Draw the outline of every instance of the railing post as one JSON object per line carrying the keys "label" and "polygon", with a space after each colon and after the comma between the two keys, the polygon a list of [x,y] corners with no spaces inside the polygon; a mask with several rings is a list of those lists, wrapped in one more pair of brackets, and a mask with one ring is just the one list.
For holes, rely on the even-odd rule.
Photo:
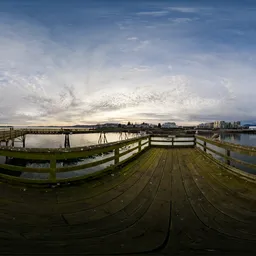
{"label": "railing post", "polygon": [[51,158],[50,163],[51,172],[50,173],[50,181],[56,182],[54,181],[56,181],[56,158],[54,157],[55,158]]}
{"label": "railing post", "polygon": [[207,150],[206,148],[207,144],[204,140],[204,152],[208,151]]}
{"label": "railing post", "polygon": [[196,138],[196,137],[194,135],[194,147],[196,147],[196,141],[197,143]]}
{"label": "railing post", "polygon": [[147,146],[151,147],[151,135],[149,135],[148,141],[149,145]]}
{"label": "railing post", "polygon": [[141,152],[141,138],[138,143],[138,152]]}
{"label": "railing post", "polygon": [[116,166],[119,162],[119,147],[115,149],[114,152],[115,156],[114,154],[115,158],[114,161],[116,162],[114,162]]}
{"label": "railing post", "polygon": [[172,148],[174,145],[174,137],[172,137]]}
{"label": "railing post", "polygon": [[[226,156],[229,157],[230,157],[230,150],[226,149]],[[226,161],[225,161],[227,165],[230,165],[230,159],[226,159]]]}

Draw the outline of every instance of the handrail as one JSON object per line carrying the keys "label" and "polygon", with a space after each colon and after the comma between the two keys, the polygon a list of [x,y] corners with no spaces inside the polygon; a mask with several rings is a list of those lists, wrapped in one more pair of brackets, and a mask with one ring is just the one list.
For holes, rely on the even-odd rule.
{"label": "handrail", "polygon": [[[9,157],[33,160],[43,160],[48,162],[49,166],[48,168],[35,168],[11,165],[12,164],[0,164],[0,168],[12,171],[26,172],[43,173],[49,173],[49,179],[45,181],[46,180],[30,180],[30,182],[41,183],[49,182],[53,183],[65,180],[56,178],[56,174],[66,172],[80,170],[104,164],[114,160],[114,166],[117,166],[122,163],[135,156],[133,155],[124,160],[125,161],[120,162],[120,158],[126,156],[136,150],[138,151],[136,155],[146,148],[150,146],[150,136],[149,135],[118,142],[114,142],[102,145],[95,145],[91,146],[61,149],[29,148],[16,148],[10,147],[0,146],[0,156],[4,156]],[[108,152],[115,152],[112,156],[102,159],[90,162],[84,164],[64,167],[57,167],[57,161],[60,160],[75,159],[84,158],[100,154],[106,153]],[[18,180],[22,182],[26,182],[29,180],[22,178],[18,177],[18,178],[3,174],[0,175],[5,178],[10,178],[13,180]],[[137,144],[139,145],[125,151],[120,152],[123,147],[131,146],[133,144]],[[106,170],[110,168],[107,166]],[[68,181],[73,180],[69,178]],[[86,176],[81,176],[80,178]],[[146,146],[143,148],[141,147]]]}
{"label": "handrail", "polygon": [[[0,177],[27,183],[53,183],[83,179],[87,177],[95,177],[124,163],[130,160],[139,154],[145,149],[152,147],[176,147],[180,148],[185,147],[194,147],[198,145],[202,147],[204,152],[210,151],[224,158],[225,162],[229,167],[233,161],[234,162],[246,166],[253,169],[256,169],[256,164],[244,162],[231,156],[230,152],[235,152],[251,156],[256,156],[256,147],[252,147],[242,146],[230,143],[217,141],[204,137],[184,134],[172,135],[152,134],[154,135],[147,135],[121,141],[98,145],[69,148],[19,148],[3,146],[0,146],[0,156],[4,156],[8,158],[18,158],[26,160],[38,160],[46,162],[46,168],[38,167],[36,168],[12,165],[8,163],[0,164],[0,168],[10,171],[19,172],[45,173],[50,175],[47,180],[24,179],[26,178],[16,177],[0,173]],[[72,178],[65,179],[56,177],[58,173],[62,173],[82,170],[101,165],[105,165],[105,168],[102,170],[95,173],[87,174]],[[106,155],[102,158],[87,159],[85,163],[69,166],[59,166],[58,162],[75,159],[82,159],[97,155],[101,155],[104,154]],[[225,149],[225,153],[222,153],[209,147],[207,143]],[[111,163],[111,165],[106,167],[106,165]],[[126,158],[125,159],[121,161],[122,158]]]}
{"label": "handrail", "polygon": [[256,156],[256,147],[248,146],[239,145],[227,142],[221,141],[217,141],[201,136],[196,135],[195,137],[198,139],[203,140],[201,141],[207,142],[211,144],[225,149],[231,151],[251,156]]}
{"label": "handrail", "polygon": [[[235,162],[242,165],[256,170],[256,164],[249,163],[233,157],[231,157],[231,152],[235,152],[241,154],[249,156],[256,156],[256,147],[247,146],[243,146],[231,143],[225,142],[221,142],[217,141],[201,136],[195,136],[196,140],[196,144],[202,147],[203,148],[203,152],[207,153],[207,150],[225,159],[225,163],[227,166],[231,166],[231,161]],[[225,154],[222,153],[207,146],[207,144],[213,145],[223,149],[225,149]],[[198,140],[204,141],[202,142],[204,143],[199,142]]]}
{"label": "handrail", "polygon": [[[47,162],[48,167],[42,168],[35,168],[11,165],[12,164],[0,164],[0,168],[12,171],[24,172],[43,173],[49,174],[48,180],[32,180],[19,177],[15,177],[0,173],[0,177],[8,178],[12,180],[16,180],[20,182],[39,183],[52,183],[82,179],[89,176],[96,176],[101,173],[112,169],[130,160],[144,150],[152,146],[161,146],[165,147],[167,146],[164,140],[160,141],[163,145],[154,145],[154,137],[167,137],[160,135],[147,135],[139,137],[111,143],[81,147],[67,148],[19,148],[0,146],[0,156],[4,156],[14,158],[18,158],[28,160],[39,160]],[[112,165],[107,167],[101,171],[93,174],[88,174],[73,178],[63,179],[59,179],[56,174],[59,173],[69,172],[82,170],[111,162],[114,161]],[[82,159],[93,156],[110,153],[108,157],[91,161],[78,165],[59,167],[56,162],[75,159]],[[172,137],[172,143],[171,147],[176,147],[173,143],[177,142],[181,143],[185,147],[194,147],[195,143],[195,137],[193,136],[180,135],[179,136]],[[176,137],[178,138],[189,138],[189,140],[175,140]],[[126,147],[129,146],[129,149],[122,150],[122,148]],[[127,158],[121,161],[125,156]],[[133,153],[133,155],[128,155]]]}

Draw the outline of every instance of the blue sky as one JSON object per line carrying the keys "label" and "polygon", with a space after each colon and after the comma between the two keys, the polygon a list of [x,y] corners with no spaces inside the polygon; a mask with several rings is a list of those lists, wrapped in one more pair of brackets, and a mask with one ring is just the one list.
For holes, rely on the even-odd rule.
{"label": "blue sky", "polygon": [[145,122],[155,123],[175,120],[178,124],[193,124],[216,120],[256,120],[256,61],[255,57],[256,45],[256,1],[151,1],[130,1],[34,0],[0,0],[0,123],[18,125],[54,124],[67,125],[79,123],[116,122]]}

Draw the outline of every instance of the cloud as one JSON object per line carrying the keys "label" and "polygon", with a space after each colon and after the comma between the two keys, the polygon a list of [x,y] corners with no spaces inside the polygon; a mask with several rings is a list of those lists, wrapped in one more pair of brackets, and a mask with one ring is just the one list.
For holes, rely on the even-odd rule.
{"label": "cloud", "polygon": [[197,20],[199,19],[197,18],[193,18],[195,19],[189,18],[169,18],[168,20],[174,23],[179,24],[191,22]]}
{"label": "cloud", "polygon": [[167,15],[169,12],[165,10],[161,10],[163,11],[152,11],[138,12],[137,15],[147,16],[151,16],[158,17]]}
{"label": "cloud", "polygon": [[172,11],[184,13],[195,13],[199,12],[202,8],[185,7],[168,7],[167,9]]}
{"label": "cloud", "polygon": [[136,37],[130,37],[126,40],[131,40],[131,41],[135,40],[135,41],[139,39]]}
{"label": "cloud", "polygon": [[[0,8],[4,13],[0,18],[0,124],[59,124],[94,123],[110,121],[126,122],[128,120],[135,122],[143,121],[158,122],[172,120],[182,123],[192,123],[218,119],[229,119],[233,120],[246,119],[251,120],[256,119],[256,91],[254,87],[256,62],[252,57],[255,53],[255,47],[252,43],[256,36],[251,25],[256,21],[251,9],[231,6],[212,9],[212,5],[194,6],[188,3],[186,7],[171,7],[166,3],[152,5],[146,4],[138,8],[134,3],[129,3],[127,8],[103,6],[94,9],[88,7],[86,3],[81,4],[82,8],[77,8],[77,2],[59,7],[61,11],[53,15],[47,12],[48,4],[42,1],[37,16],[33,16],[35,6],[27,5],[20,9],[11,6],[7,7],[0,3]],[[208,17],[202,14],[204,9],[210,10]]]}

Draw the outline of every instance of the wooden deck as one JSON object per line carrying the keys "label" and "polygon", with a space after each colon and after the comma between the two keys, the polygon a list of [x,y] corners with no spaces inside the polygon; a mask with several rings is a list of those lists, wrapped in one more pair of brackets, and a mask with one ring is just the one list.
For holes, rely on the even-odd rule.
{"label": "wooden deck", "polygon": [[126,166],[98,180],[90,181],[76,186],[49,188],[28,188],[13,186],[4,183],[0,183],[0,255],[11,254],[38,255],[60,253],[59,255],[120,255],[146,254],[166,255],[256,255],[256,184],[239,178],[228,172],[209,160],[195,149],[169,149],[151,148],[138,158]]}

